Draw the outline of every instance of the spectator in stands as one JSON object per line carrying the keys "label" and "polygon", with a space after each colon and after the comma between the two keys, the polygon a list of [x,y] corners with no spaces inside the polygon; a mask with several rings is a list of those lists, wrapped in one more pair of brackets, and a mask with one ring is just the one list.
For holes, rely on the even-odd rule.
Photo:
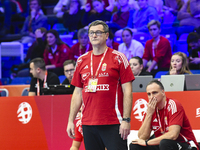
{"label": "spectator in stands", "polygon": [[119,47],[118,51],[124,53],[128,60],[131,60],[129,59],[135,56],[138,56],[142,58],[144,52],[144,48],[142,44],[139,42],[133,39],[133,32],[130,30],[132,29],[126,28],[124,30],[123,28],[122,37],[123,43],[120,44]]}
{"label": "spectator in stands", "polygon": [[[148,61],[152,61],[150,65],[148,66],[147,70],[148,72],[152,72],[152,73],[154,76],[157,71],[166,70],[164,71],[169,70],[171,57],[172,56],[172,52],[171,48],[170,43],[165,37],[161,36],[160,35],[161,30],[160,27],[160,22],[155,20],[152,20],[152,21],[148,23],[148,28],[150,33],[152,37],[152,39],[147,41],[145,45],[145,48],[143,58],[143,64],[145,69],[147,66]],[[155,70],[154,70],[156,66],[159,67]]]}
{"label": "spectator in stands", "polygon": [[[152,80],[147,84],[146,90],[149,102],[147,106],[147,110],[143,118],[142,124],[138,132],[138,139],[133,140],[130,146],[130,150],[147,150],[151,149],[160,150],[178,150],[180,149],[185,150],[192,149],[199,150],[199,146],[197,142],[191,127],[187,116],[183,107],[179,101],[171,98],[166,97],[165,90],[164,92],[164,87],[160,81],[156,80]],[[152,131],[154,132],[155,138],[149,139]]]}
{"label": "spectator in stands", "polygon": [[109,30],[109,34],[108,38],[106,42],[107,46],[113,49],[118,50],[119,45],[120,44],[114,41],[114,36],[111,30]]}
{"label": "spectator in stands", "polygon": [[69,29],[70,32],[78,30],[83,27],[84,27],[82,23],[83,16],[85,12],[85,10],[83,9],[81,9],[81,0],[70,0],[70,5],[68,10],[64,13],[63,18],[63,24],[65,28]]}
{"label": "spectator in stands", "polygon": [[192,69],[200,69],[200,37],[197,33],[193,32],[189,33],[189,34],[187,38],[187,42],[189,46],[190,50],[189,48],[189,68]]}
{"label": "spectator in stands", "polygon": [[180,22],[180,26],[182,26],[178,28],[177,31],[178,36],[179,36],[184,33],[189,33],[193,31],[195,27],[196,27],[196,28],[200,26],[200,7],[199,9],[200,1],[198,0],[188,0],[182,7],[178,13],[177,17]]}
{"label": "spectator in stands", "polygon": [[44,52],[44,60],[46,65],[46,69],[53,72],[57,74],[58,76],[63,75],[63,65],[64,61],[69,59],[70,52],[70,48],[64,43],[62,41],[59,36],[58,32],[56,30],[52,29],[51,29],[47,32],[46,36],[47,42],[46,48]]}
{"label": "spectator in stands", "polygon": [[10,29],[11,25],[11,21],[14,20],[21,21],[26,19],[20,14],[24,11],[23,10],[19,2],[15,0],[2,0],[4,1],[0,1],[0,23],[1,21],[0,28],[0,36],[2,37],[6,35],[8,33],[10,33],[11,27]]}
{"label": "spectator in stands", "polygon": [[118,3],[120,7],[118,11],[114,13],[110,22],[108,23],[107,23],[109,27],[110,31],[111,29],[114,34],[117,30],[118,30],[126,27],[128,22],[130,12],[129,9],[130,8],[128,2],[130,1],[128,0],[117,0]]}
{"label": "spectator in stands", "polygon": [[66,79],[61,83],[64,84],[68,84],[69,85],[70,83],[70,89],[72,95],[73,92],[75,87],[72,85],[71,84],[71,80],[72,80],[75,69],[76,63],[74,60],[66,60],[63,64],[64,72],[65,77],[66,75]]}
{"label": "spectator in stands", "polygon": [[43,14],[42,14],[40,10],[41,6],[42,5],[40,0],[30,0],[30,14],[26,19],[24,23],[23,27],[21,31],[22,38],[21,41],[23,43],[31,43],[35,41],[35,34],[34,34],[36,30],[37,29],[41,27],[43,27],[47,29],[48,24],[47,23],[47,17]]}
{"label": "spectator in stands", "polygon": [[21,65],[16,65],[12,66],[11,71],[13,72],[12,75],[13,77],[17,76],[18,77],[26,77],[30,75],[29,72],[29,64],[30,60],[31,60],[38,57],[43,58],[43,54],[45,49],[46,39],[46,32],[47,32],[46,28],[40,27],[42,28],[38,28],[35,32],[36,41],[34,42],[28,50],[26,57],[24,60],[24,63],[20,64]]}
{"label": "spectator in stands", "polygon": [[45,67],[45,63],[43,59],[41,58],[36,58],[30,61],[30,72],[33,76],[33,77],[30,84],[29,96],[36,96],[43,95],[42,91],[42,87],[45,88],[49,86],[49,85],[60,84],[60,83],[59,79],[57,75],[51,72],[48,72]]}
{"label": "spectator in stands", "polygon": [[187,60],[187,56],[185,54],[181,52],[176,52],[178,53],[173,54],[171,58],[170,68],[168,74],[168,75],[172,75],[185,74],[192,74],[190,70],[189,69]]}
{"label": "spectator in stands", "polygon": [[[139,3],[140,9],[138,10],[131,10],[130,13],[127,27],[131,28],[131,29],[133,33],[140,32],[148,32],[147,24],[152,20],[159,20],[158,12],[157,11],[154,7],[148,6],[148,0],[138,0],[138,5]],[[115,36],[121,36],[122,30],[123,29],[119,30],[115,33]]]}
{"label": "spectator in stands", "polygon": [[178,11],[181,9],[184,3],[184,0],[165,0],[165,5],[163,7],[164,10],[167,11],[171,12],[173,15],[177,16]]}
{"label": "spectator in stands", "polygon": [[129,61],[130,66],[132,71],[135,77],[136,76],[140,76],[153,75],[151,73],[144,70],[143,66],[143,62],[142,58],[138,57],[140,56],[134,56],[136,57],[132,57]]}
{"label": "spectator in stands", "polygon": [[88,32],[88,30],[83,28],[79,30],[77,36],[78,34],[78,41],[80,41],[71,47],[70,55],[70,59],[72,59],[76,61],[78,58],[78,57],[87,52],[91,50],[92,50],[92,46],[89,41]]}
{"label": "spectator in stands", "polygon": [[53,11],[56,15],[58,18],[62,18],[65,11],[67,11],[68,8],[67,7],[69,0],[59,0],[55,7],[54,7]]}
{"label": "spectator in stands", "polygon": [[[116,0],[102,0],[102,1],[104,4],[104,8],[109,11],[112,12],[114,7],[115,1]],[[93,0],[87,0],[86,6],[84,7],[88,7],[93,5],[92,2],[93,4]]]}
{"label": "spectator in stands", "polygon": [[161,20],[163,16],[163,0],[148,0],[148,5],[153,7],[156,8],[156,9],[158,13],[160,21]]}
{"label": "spectator in stands", "polygon": [[104,8],[104,2],[101,0],[92,0],[92,4],[93,8],[95,11],[96,12],[92,11],[91,12],[91,7],[90,5],[86,5],[85,10],[86,11],[83,18],[82,22],[84,26],[86,26],[90,24],[91,22],[96,20],[109,21],[111,20],[111,14],[112,16],[111,12],[105,9]]}

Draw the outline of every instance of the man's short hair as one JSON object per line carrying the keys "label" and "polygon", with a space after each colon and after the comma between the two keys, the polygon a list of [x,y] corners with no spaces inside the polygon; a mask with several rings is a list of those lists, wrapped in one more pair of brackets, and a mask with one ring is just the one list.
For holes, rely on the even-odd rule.
{"label": "man's short hair", "polygon": [[155,79],[155,80],[150,81],[147,85],[146,87],[154,83],[158,85],[159,85],[159,86],[163,91],[164,89],[164,88],[163,84],[159,81]]}
{"label": "man's short hair", "polygon": [[63,67],[70,64],[73,64],[74,68],[76,66],[76,62],[73,60],[67,60],[63,63]]}
{"label": "man's short hair", "polygon": [[39,68],[45,71],[46,69],[45,65],[46,67],[45,62],[43,58],[41,58],[37,57],[39,58],[35,58],[30,61],[30,63],[33,63],[35,68]]}
{"label": "man's short hair", "polygon": [[193,32],[189,33],[189,34],[187,38],[187,42],[188,44],[191,43],[197,43],[199,41],[200,37],[196,32]]}
{"label": "man's short hair", "polygon": [[88,35],[88,30],[83,28],[82,28],[80,29],[79,29],[77,34],[78,38],[79,38],[84,35]]}
{"label": "man's short hair", "polygon": [[89,31],[92,25],[93,26],[102,25],[104,30],[104,32],[109,32],[109,27],[108,26],[104,21],[100,20],[95,20],[97,21],[92,21],[94,22],[90,23],[88,30]]}
{"label": "man's short hair", "polygon": [[148,29],[153,25],[157,25],[158,29],[159,27],[159,30],[161,25],[159,21],[155,20],[151,20],[148,24],[148,26],[147,24]]}

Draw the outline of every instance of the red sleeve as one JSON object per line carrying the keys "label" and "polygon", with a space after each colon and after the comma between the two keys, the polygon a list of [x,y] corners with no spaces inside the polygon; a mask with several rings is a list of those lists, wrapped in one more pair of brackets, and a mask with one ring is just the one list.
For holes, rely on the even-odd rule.
{"label": "red sleeve", "polygon": [[120,71],[120,76],[121,84],[128,82],[130,82],[134,80],[135,78],[133,74],[128,61],[126,57],[123,53],[119,52],[120,53],[121,53],[119,56],[118,61],[120,70],[119,73]]}
{"label": "red sleeve", "polygon": [[45,49],[43,55],[45,63],[45,65],[46,65],[50,64],[48,62],[48,51],[49,50]]}
{"label": "red sleeve", "polygon": [[182,127],[183,120],[184,116],[184,110],[182,106],[179,102],[176,101],[176,104],[174,100],[169,100],[172,102],[169,102],[174,104],[170,106],[169,117],[169,126],[174,125],[180,125]]}
{"label": "red sleeve", "polygon": [[69,58],[70,53],[70,49],[67,45],[63,44],[59,46],[60,50],[60,58],[59,63],[56,64],[56,67],[61,67],[62,69],[64,61],[68,60]]}
{"label": "red sleeve", "polygon": [[79,120],[76,125],[75,128],[75,139],[73,140],[80,142],[84,141],[83,140],[83,135],[81,134],[82,130],[82,125],[78,124],[79,122],[80,124],[80,120]]}
{"label": "red sleeve", "polygon": [[142,59],[144,59],[148,61],[151,59],[152,43],[150,40],[146,42],[144,52]]}
{"label": "red sleeve", "polygon": [[77,61],[75,71],[72,79],[71,84],[77,87],[83,88],[83,85],[81,81],[81,76],[80,71],[79,73],[81,63],[80,63],[79,63],[81,59],[81,61],[82,62],[81,58],[82,59],[80,56]]}
{"label": "red sleeve", "polygon": [[162,37],[161,38],[161,39],[158,45],[157,50],[157,54],[156,52],[155,56],[153,60],[155,60],[157,63],[163,59],[170,49],[171,52],[171,47],[169,42],[166,38]]}

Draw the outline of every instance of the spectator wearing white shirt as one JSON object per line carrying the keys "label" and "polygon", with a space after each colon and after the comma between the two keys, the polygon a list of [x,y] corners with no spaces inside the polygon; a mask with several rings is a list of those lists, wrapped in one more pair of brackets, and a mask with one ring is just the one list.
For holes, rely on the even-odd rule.
{"label": "spectator wearing white shirt", "polygon": [[138,56],[142,58],[144,51],[144,46],[139,42],[133,39],[133,33],[129,28],[125,28],[122,33],[122,37],[123,43],[120,44],[118,50],[119,51],[123,53],[124,53],[128,60],[129,60],[133,57]]}

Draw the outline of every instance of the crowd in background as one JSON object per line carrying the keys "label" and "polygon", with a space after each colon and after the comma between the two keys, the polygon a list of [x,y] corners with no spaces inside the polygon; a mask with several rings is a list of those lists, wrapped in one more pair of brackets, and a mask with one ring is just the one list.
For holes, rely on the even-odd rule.
{"label": "crowd in background", "polygon": [[[110,29],[109,33],[109,37],[107,41],[108,46],[125,54],[129,61],[134,57],[140,57],[143,61],[143,70],[155,75],[157,71],[164,70],[170,70],[170,64],[173,51],[168,39],[161,35],[161,30],[166,30],[166,34],[168,32],[166,27],[174,27],[176,30],[177,39],[182,34],[197,31],[188,37],[189,53],[184,55],[185,56],[190,69],[199,69],[200,60],[199,59],[200,42],[198,33],[200,21],[200,0],[62,0],[56,1],[56,4],[53,9],[54,15],[60,21],[68,32],[64,34],[72,34],[79,42],[72,46],[70,46],[62,41],[58,31],[49,27],[48,20],[48,15],[44,10],[42,6],[44,2],[40,0],[29,0],[27,10],[23,10],[21,0],[5,0],[0,2],[1,36],[2,38],[11,32],[11,22],[19,18],[18,22],[21,18],[25,19],[20,32],[21,36],[17,41],[24,43],[32,43],[31,47],[29,48],[23,64],[16,64],[11,69],[11,78],[18,76],[18,77],[29,76],[29,62],[33,59],[39,57],[43,58],[46,65],[46,69],[55,73],[59,76],[64,74],[63,67],[64,60],[77,60],[78,57],[93,49],[89,41],[87,28],[90,23],[95,20],[103,20],[108,24]],[[150,34],[151,39],[143,43],[134,39],[134,35],[141,33]],[[123,42],[118,43],[115,39],[118,37],[121,38]],[[148,24],[153,21],[155,22],[151,25]],[[29,13],[24,13],[25,11]]]}

